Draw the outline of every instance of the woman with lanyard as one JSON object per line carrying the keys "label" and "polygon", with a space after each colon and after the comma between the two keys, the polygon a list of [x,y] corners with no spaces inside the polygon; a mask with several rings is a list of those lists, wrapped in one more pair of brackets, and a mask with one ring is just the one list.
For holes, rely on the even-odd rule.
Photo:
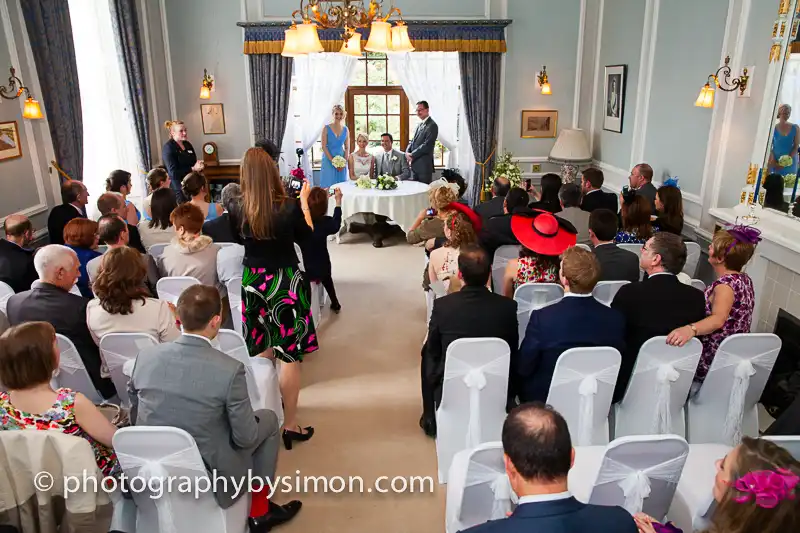
{"label": "woman with lanyard", "polygon": [[185,124],[179,120],[165,122],[165,128],[169,131],[170,139],[164,145],[162,151],[162,159],[170,179],[170,187],[175,193],[178,204],[182,203],[188,200],[184,195],[181,188],[182,180],[191,172],[202,172],[204,168],[204,162],[198,159],[194,148],[188,140],[187,130]]}

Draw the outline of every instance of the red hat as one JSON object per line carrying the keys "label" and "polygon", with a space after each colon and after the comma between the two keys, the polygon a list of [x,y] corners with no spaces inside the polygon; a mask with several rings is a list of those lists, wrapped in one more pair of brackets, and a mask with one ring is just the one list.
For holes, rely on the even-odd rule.
{"label": "red hat", "polygon": [[571,223],[546,211],[538,210],[533,210],[529,212],[515,213],[511,220],[511,228],[513,233],[523,246],[539,254],[553,256],[558,256],[570,247],[575,245],[577,241],[577,231]]}
{"label": "red hat", "polygon": [[461,203],[457,202],[453,202],[449,204],[447,208],[453,210],[458,211],[464,214],[468,217],[475,232],[476,233],[480,233],[482,226],[482,218],[473,210],[467,206]]}

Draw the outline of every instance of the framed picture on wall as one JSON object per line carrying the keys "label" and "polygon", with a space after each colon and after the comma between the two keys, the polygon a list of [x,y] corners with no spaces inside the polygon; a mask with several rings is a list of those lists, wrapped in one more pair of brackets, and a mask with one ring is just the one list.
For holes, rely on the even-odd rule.
{"label": "framed picture on wall", "polygon": [[554,110],[523,110],[521,116],[521,138],[555,138],[557,130],[558,111]]}
{"label": "framed picture on wall", "polygon": [[208,135],[217,134],[226,134],[224,115],[223,104],[219,103],[215,103],[213,104],[201,104],[201,113],[203,128],[203,133]]}
{"label": "framed picture on wall", "polygon": [[627,65],[614,65],[605,67],[605,75],[604,122],[603,129],[609,131],[618,133],[622,133],[623,127]]}
{"label": "framed picture on wall", "polygon": [[9,121],[7,122],[0,122],[0,161],[22,157],[22,153],[17,121]]}

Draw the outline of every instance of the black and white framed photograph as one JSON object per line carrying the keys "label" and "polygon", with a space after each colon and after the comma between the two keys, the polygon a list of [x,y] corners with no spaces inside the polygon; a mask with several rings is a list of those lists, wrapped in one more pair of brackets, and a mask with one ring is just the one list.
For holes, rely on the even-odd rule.
{"label": "black and white framed photograph", "polygon": [[614,65],[605,67],[604,122],[603,129],[609,131],[618,133],[622,133],[625,101],[625,89],[627,69],[627,65]]}

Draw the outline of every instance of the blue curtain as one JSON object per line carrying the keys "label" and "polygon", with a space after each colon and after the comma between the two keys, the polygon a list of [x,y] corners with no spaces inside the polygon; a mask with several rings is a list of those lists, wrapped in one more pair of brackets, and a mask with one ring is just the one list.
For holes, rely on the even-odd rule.
{"label": "blue curtain", "polygon": [[250,55],[249,60],[251,91],[253,103],[253,117],[256,140],[265,139],[271,140],[280,146],[287,126],[289,99],[291,92],[291,82],[293,63],[293,59],[274,54]]}

